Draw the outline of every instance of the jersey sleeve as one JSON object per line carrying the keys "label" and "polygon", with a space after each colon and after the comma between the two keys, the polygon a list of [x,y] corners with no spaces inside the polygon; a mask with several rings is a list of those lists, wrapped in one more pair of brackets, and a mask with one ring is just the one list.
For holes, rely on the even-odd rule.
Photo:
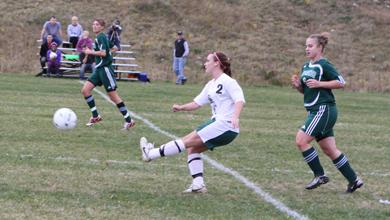
{"label": "jersey sleeve", "polygon": [[199,94],[194,98],[194,102],[201,106],[202,106],[209,103],[208,94],[207,94],[208,89],[207,89],[209,84],[206,84],[206,85],[203,89],[200,94]]}
{"label": "jersey sleeve", "polygon": [[324,74],[324,79],[329,81],[334,80],[338,80],[340,83],[345,84],[345,81],[343,77],[342,76],[331,63],[327,62],[322,65],[322,66]]}
{"label": "jersey sleeve", "polygon": [[245,100],[242,88],[239,85],[236,80],[232,80],[228,85],[226,89],[227,89],[227,91],[232,98],[234,102],[235,103],[239,101],[241,101],[245,103]]}

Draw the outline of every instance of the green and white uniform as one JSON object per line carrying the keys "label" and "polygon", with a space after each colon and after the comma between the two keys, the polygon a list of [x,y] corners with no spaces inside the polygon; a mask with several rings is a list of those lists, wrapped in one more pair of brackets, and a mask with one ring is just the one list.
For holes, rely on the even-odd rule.
{"label": "green and white uniform", "polygon": [[199,95],[195,97],[194,102],[201,106],[206,104],[210,104],[212,112],[212,116],[210,120],[201,125],[196,129],[197,133],[208,148],[212,150],[215,147],[225,145],[233,141],[239,132],[239,128],[233,128],[231,121],[230,121],[234,113],[234,106],[236,102],[241,101],[245,102],[244,95],[242,90],[237,81],[225,74],[223,74],[216,79],[210,80],[205,86]]}
{"label": "green and white uniform", "polygon": [[112,62],[113,58],[110,49],[110,44],[105,34],[102,32],[97,35],[94,44],[94,51],[105,51],[106,55],[105,57],[95,56],[96,66],[95,65],[96,71],[87,79],[96,86],[101,86],[102,84],[107,92],[114,91],[116,90],[117,86],[114,74],[114,71],[112,67]]}
{"label": "green and white uniform", "polygon": [[346,84],[343,78],[329,61],[323,58],[314,63],[308,62],[303,65],[300,78],[303,90],[304,98],[304,107],[308,110],[308,115],[304,124],[301,128],[305,133],[316,138],[318,141],[327,137],[334,136],[333,131],[333,127],[337,119],[337,110],[334,96],[331,89],[321,88],[309,88],[306,84],[306,80],[313,79],[320,81],[328,81],[337,80],[342,84]]}

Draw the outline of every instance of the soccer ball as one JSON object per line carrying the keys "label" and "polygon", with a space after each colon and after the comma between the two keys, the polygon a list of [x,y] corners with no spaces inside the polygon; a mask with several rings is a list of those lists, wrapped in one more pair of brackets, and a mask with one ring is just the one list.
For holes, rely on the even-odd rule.
{"label": "soccer ball", "polygon": [[53,125],[57,128],[62,130],[66,130],[75,128],[77,123],[77,117],[75,113],[75,112],[68,108],[60,108],[54,113],[53,120]]}
{"label": "soccer ball", "polygon": [[51,60],[53,60],[57,58],[57,54],[53,52],[52,53],[51,51],[49,56]]}

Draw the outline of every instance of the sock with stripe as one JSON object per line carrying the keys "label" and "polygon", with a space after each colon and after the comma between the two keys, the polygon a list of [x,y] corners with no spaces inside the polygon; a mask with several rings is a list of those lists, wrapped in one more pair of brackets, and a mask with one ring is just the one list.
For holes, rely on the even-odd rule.
{"label": "sock with stripe", "polygon": [[153,160],[160,157],[171,156],[178,154],[184,151],[185,150],[185,146],[182,140],[180,139],[172,141],[171,141],[163,145],[162,145],[158,148],[154,148],[149,151],[149,157]]}
{"label": "sock with stripe", "polygon": [[187,161],[190,173],[193,178],[192,184],[199,186],[200,185],[204,185],[203,172],[204,168],[203,167],[203,161],[200,153],[194,153],[189,155],[188,154],[188,159]]}
{"label": "sock with stripe", "polygon": [[84,97],[92,113],[92,115],[95,119],[98,115],[98,112],[96,107],[94,99],[92,95],[89,96],[85,97]]}
{"label": "sock with stripe", "polygon": [[352,183],[357,179],[357,175],[356,174],[349,164],[347,157],[343,154],[342,153],[339,157],[334,160],[333,161],[333,162],[336,167],[349,182]]}
{"label": "sock with stripe", "polygon": [[303,152],[302,153],[303,156],[305,161],[309,166],[313,172],[315,176],[320,176],[324,175],[324,171],[322,166],[321,166],[317,151],[316,150],[314,147],[312,147],[307,150]]}
{"label": "sock with stripe", "polygon": [[117,107],[123,116],[126,122],[129,122],[127,123],[131,122],[131,118],[129,113],[124,103],[125,102],[121,102],[117,104]]}

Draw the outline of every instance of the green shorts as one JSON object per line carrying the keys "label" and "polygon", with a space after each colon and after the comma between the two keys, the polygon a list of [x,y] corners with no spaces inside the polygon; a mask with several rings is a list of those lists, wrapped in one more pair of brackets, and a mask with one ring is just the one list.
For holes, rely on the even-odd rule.
{"label": "green shorts", "polygon": [[226,145],[230,143],[238,136],[238,132],[234,131],[232,127],[231,122],[220,120],[210,119],[204,123],[199,126],[196,130],[197,133],[200,137],[209,150],[213,150],[213,148],[220,146]]}
{"label": "green shorts", "polygon": [[304,124],[301,128],[302,131],[306,133],[306,134],[316,138],[317,142],[327,137],[335,136],[334,135],[333,128],[336,122],[337,118],[337,109],[335,105],[320,105],[318,109],[312,110],[308,110],[308,115]]}
{"label": "green shorts", "polygon": [[109,67],[101,67],[97,68],[95,72],[88,78],[88,82],[89,81],[96,86],[101,86],[102,84],[107,92],[115,91],[117,87],[116,81],[114,76],[114,72],[111,66]]}

